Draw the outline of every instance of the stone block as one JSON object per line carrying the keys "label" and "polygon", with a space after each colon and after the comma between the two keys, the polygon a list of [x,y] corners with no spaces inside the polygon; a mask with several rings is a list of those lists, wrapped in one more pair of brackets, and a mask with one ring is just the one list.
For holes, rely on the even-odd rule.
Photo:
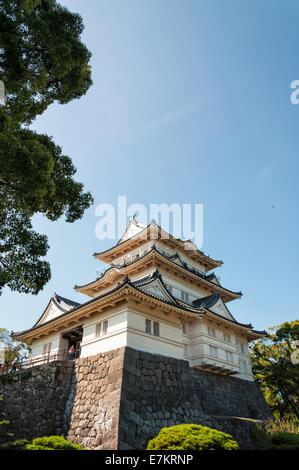
{"label": "stone block", "polygon": [[16,382],[5,384],[0,381],[0,395],[4,396],[5,410],[15,427],[10,431],[26,432],[26,436],[35,437],[41,433],[52,434],[63,431],[74,443],[81,443],[89,449],[141,449],[145,447],[149,439],[156,435],[163,426],[169,426],[183,422],[205,422],[220,429],[234,432],[244,442],[249,439],[249,425],[225,419],[211,417],[211,415],[236,415],[251,418],[272,416],[256,384],[231,377],[222,376],[189,368],[188,362],[133,350],[129,348],[121,348],[109,353],[102,353],[93,357],[76,360],[75,367],[58,363],[61,370],[59,382],[54,380],[57,363],[33,369],[31,379],[22,381],[22,373]]}

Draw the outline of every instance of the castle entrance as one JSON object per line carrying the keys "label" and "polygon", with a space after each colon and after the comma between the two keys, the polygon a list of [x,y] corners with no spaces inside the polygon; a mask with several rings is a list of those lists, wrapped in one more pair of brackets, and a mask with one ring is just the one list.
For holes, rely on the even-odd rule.
{"label": "castle entrance", "polygon": [[80,357],[81,349],[81,343],[83,335],[83,330],[82,326],[79,326],[63,334],[62,337],[68,341],[68,352],[73,345],[75,350],[74,355],[73,359],[76,359]]}

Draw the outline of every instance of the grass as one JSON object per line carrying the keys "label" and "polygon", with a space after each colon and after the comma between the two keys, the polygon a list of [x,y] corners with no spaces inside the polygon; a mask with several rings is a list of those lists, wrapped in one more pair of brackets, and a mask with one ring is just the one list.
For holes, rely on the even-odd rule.
{"label": "grass", "polygon": [[299,434],[299,424],[284,418],[284,419],[267,420],[263,425],[264,428],[266,433],[267,434],[271,436],[274,434],[282,432],[286,432],[290,433]]}
{"label": "grass", "polygon": [[258,443],[260,449],[285,450],[298,450],[299,440],[299,423],[285,418],[281,419],[277,418],[275,419],[269,419],[261,424],[257,424],[256,428],[253,434],[256,442]]}

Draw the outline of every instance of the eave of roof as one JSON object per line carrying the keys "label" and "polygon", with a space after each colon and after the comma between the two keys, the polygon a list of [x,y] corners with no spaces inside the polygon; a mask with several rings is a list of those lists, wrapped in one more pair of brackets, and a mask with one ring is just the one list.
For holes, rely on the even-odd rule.
{"label": "eave of roof", "polygon": [[128,267],[134,264],[139,262],[152,253],[155,252],[157,253],[165,259],[171,262],[175,265],[181,267],[179,268],[184,269],[190,273],[197,276],[202,280],[207,282],[211,284],[211,287],[215,288],[215,286],[227,292],[227,293],[240,298],[243,295],[242,292],[235,292],[228,289],[218,284],[213,283],[210,279],[216,277],[214,273],[206,276],[202,275],[195,270],[189,269],[183,261],[181,266],[177,265],[172,259],[178,257],[181,259],[178,254],[175,254],[170,256],[164,255],[154,244],[152,249],[145,254],[138,258],[122,266],[120,265],[110,267],[104,272],[102,276],[97,279],[86,284],[81,286],[75,285],[74,289],[79,291],[89,287],[95,286],[102,281],[107,273],[113,270],[120,270]]}
{"label": "eave of roof", "polygon": [[[175,298],[174,301],[170,302],[160,297],[148,292],[146,292],[134,285],[134,281],[132,282],[127,275],[124,280],[111,290],[101,295],[75,307],[59,316],[40,325],[35,326],[30,329],[20,332],[13,333],[14,339],[19,340],[33,332],[46,327],[53,323],[59,321],[65,317],[70,315],[82,308],[83,309],[89,305],[97,302],[100,300],[113,294],[127,286],[146,296],[153,298],[158,301],[171,306],[176,309],[178,313],[181,311],[192,316],[190,318],[196,318],[198,314],[203,316],[206,311],[222,320],[236,326],[246,329],[247,333],[262,334],[252,330],[252,324],[246,325],[236,321],[225,318],[208,309],[204,308],[197,309],[191,307],[187,307],[177,302]],[[144,285],[153,281],[156,278],[161,276],[157,269],[153,276],[144,281]],[[164,284],[165,288],[172,298],[172,295]],[[163,283],[162,278],[161,281]]]}
{"label": "eave of roof", "polygon": [[77,302],[66,298],[61,296],[56,293],[54,293],[54,295],[56,299],[59,303],[62,302],[70,306],[76,306],[81,304]]}
{"label": "eave of roof", "polygon": [[268,334],[266,330],[260,330],[262,331],[252,329],[252,332],[258,335],[265,336],[265,337],[269,335]]}
{"label": "eave of roof", "polygon": [[123,281],[115,287],[109,291],[90,300],[84,303],[79,305],[57,317],[54,318],[40,325],[36,326],[38,322],[30,329],[19,332],[12,332],[13,337],[17,340],[19,338],[39,329],[43,328],[77,311],[82,308],[82,309],[91,304],[95,303],[100,300],[118,291],[127,285],[135,289],[143,294],[156,299],[160,301],[168,304],[183,310],[189,311],[189,309],[185,309],[180,305],[177,304],[175,305],[152,294],[141,290],[134,286],[133,281],[132,283],[127,275]]}
{"label": "eave of roof", "polygon": [[[104,259],[111,258],[107,255],[110,253],[113,253],[113,251],[118,251],[121,246],[137,239],[145,232],[149,230],[152,226],[159,230],[162,234],[162,232],[166,234],[168,238],[161,238],[161,240],[165,239],[169,239],[175,243],[179,244],[181,247],[188,243],[194,243],[189,240],[182,240],[174,237],[161,228],[154,220],[149,225],[139,232],[130,238],[129,238],[102,252],[94,252],[93,256],[100,259]],[[195,250],[189,250],[200,257],[205,259],[207,263],[213,267],[221,266],[224,262],[221,260],[215,260],[206,254],[202,251],[197,249]],[[146,241],[148,239],[142,238]]]}

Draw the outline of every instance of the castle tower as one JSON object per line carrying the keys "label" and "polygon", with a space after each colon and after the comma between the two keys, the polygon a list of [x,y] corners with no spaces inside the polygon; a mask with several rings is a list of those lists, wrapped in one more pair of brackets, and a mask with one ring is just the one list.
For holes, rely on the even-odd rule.
{"label": "castle tower", "polygon": [[248,343],[263,336],[266,332],[254,331],[251,324],[238,323],[226,305],[242,296],[242,292],[234,292],[222,286],[212,270],[222,265],[222,261],[214,260],[197,249],[193,243],[175,238],[161,229],[153,220],[147,227],[138,223],[132,217],[124,234],[117,244],[107,251],[94,254],[95,258],[107,264],[107,269],[95,280],[85,285],[75,287],[76,291],[83,293],[90,298],[86,303],[79,304],[54,294],[38,322],[29,330],[14,334],[15,339],[31,343],[32,351],[31,363],[40,363],[44,359],[64,359],[70,346],[75,345],[77,357],[87,357],[126,346],[142,351],[187,360],[190,366],[215,373],[235,376],[245,380],[253,381],[248,352]]}
{"label": "castle tower", "polygon": [[[235,319],[227,305],[242,296],[241,292],[234,292],[222,286],[213,271],[223,263],[206,255],[191,242],[177,239],[166,233],[153,221],[147,226],[141,225],[132,217],[124,234],[116,245],[104,252],[93,254],[96,258],[107,264],[107,268],[96,280],[74,288],[90,298],[84,303],[78,304],[57,294],[53,295],[41,317],[31,329],[14,334],[14,339],[31,343],[32,355],[27,364],[32,373],[26,383],[26,397],[22,383],[22,372],[18,382],[0,388],[1,395],[11,403],[16,399],[18,406],[9,408],[8,417],[19,431],[24,429],[24,438],[31,432],[32,436],[63,433],[68,439],[89,449],[144,449],[149,439],[157,435],[161,427],[184,423],[202,424],[232,434],[243,448],[252,448],[250,428],[254,419],[263,419],[272,416],[263,396],[253,379],[248,352],[248,343],[263,336],[265,332],[254,331],[251,324],[242,324]],[[71,345],[75,346],[75,360],[67,360],[67,353]],[[40,420],[41,410],[44,417]]]}

